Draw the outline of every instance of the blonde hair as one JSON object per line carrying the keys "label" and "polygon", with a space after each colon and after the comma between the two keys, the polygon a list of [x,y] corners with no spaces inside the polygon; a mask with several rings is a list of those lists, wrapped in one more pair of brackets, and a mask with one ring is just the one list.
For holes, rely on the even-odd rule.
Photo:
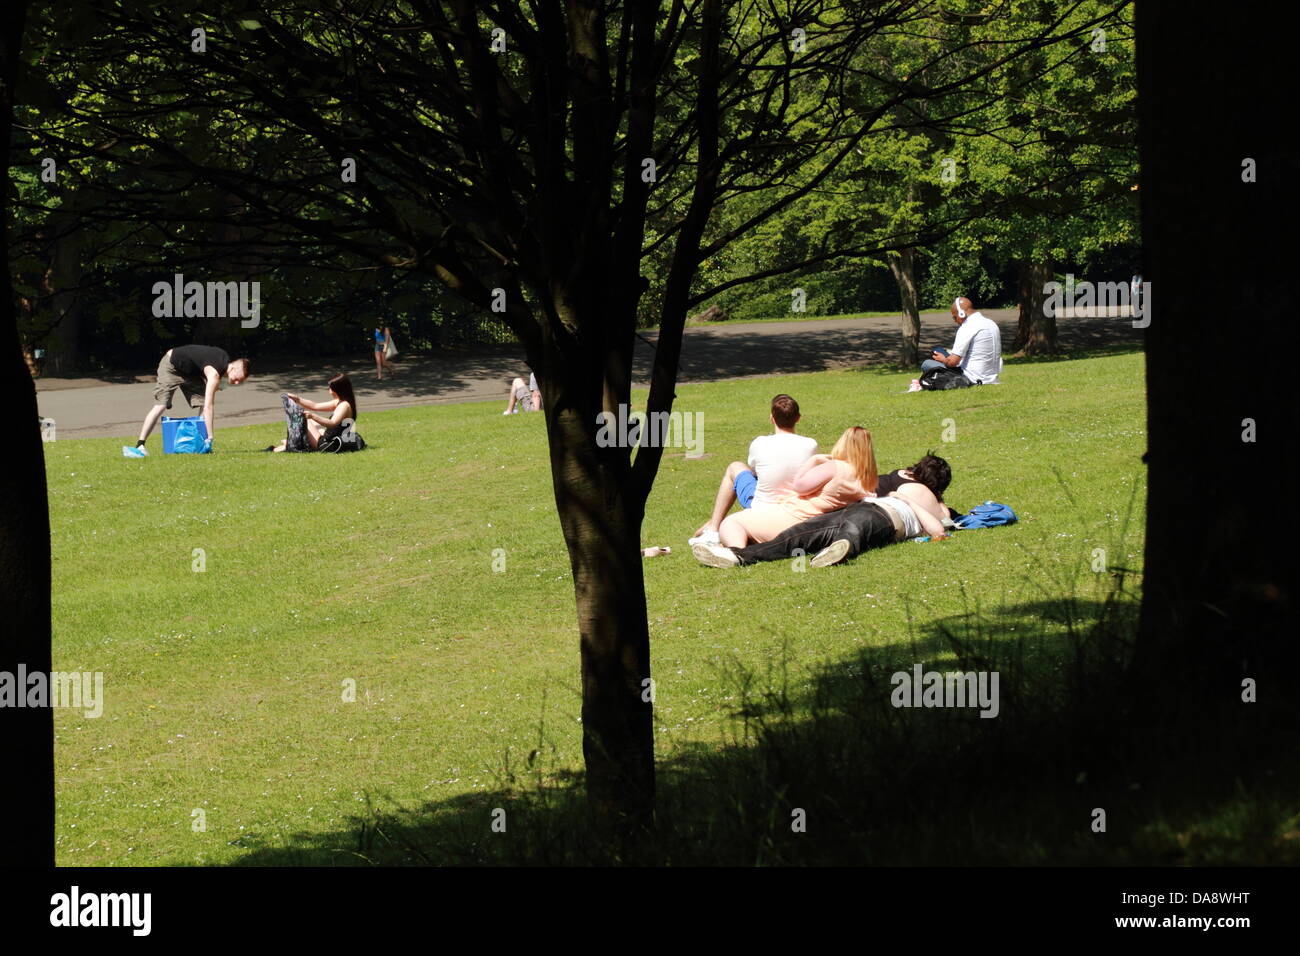
{"label": "blonde hair", "polygon": [[871,433],[860,426],[852,426],[844,431],[830,452],[830,458],[847,462],[852,468],[862,487],[869,492],[873,492],[878,482],[878,473]]}

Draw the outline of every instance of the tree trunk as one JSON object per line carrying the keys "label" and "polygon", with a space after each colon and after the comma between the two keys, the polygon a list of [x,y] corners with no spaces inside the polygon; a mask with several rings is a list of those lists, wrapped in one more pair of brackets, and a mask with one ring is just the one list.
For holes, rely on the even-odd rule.
{"label": "tree trunk", "polygon": [[45,370],[60,375],[74,375],[81,363],[80,332],[80,316],[84,296],[78,288],[83,278],[82,252],[83,234],[76,222],[76,191],[68,190],[63,193],[63,205],[55,220],[52,256],[46,278],[46,289],[51,295],[51,334],[47,337]]}
{"label": "tree trunk", "polygon": [[[1295,208],[1296,162],[1274,124],[1286,112],[1290,70],[1284,31],[1260,31],[1253,15],[1220,16],[1222,7],[1202,0],[1174,4],[1137,3],[1140,179],[1144,280],[1150,281],[1146,336],[1148,498],[1143,591],[1136,669],[1144,695],[1160,698],[1167,714],[1210,713],[1220,705],[1240,709],[1243,679],[1257,679],[1260,702],[1295,694],[1297,565],[1285,515],[1295,498],[1295,471],[1286,454],[1293,445],[1294,381],[1284,367],[1271,369],[1242,342],[1242,319],[1248,317],[1251,342],[1288,341],[1293,330],[1294,292],[1287,228],[1278,211]],[[1185,52],[1211,16],[1216,24],[1216,55],[1189,66]],[[1206,465],[1241,482],[1228,492],[1208,497],[1194,473]],[[1188,150],[1182,137],[1198,128],[1198,149]],[[1256,182],[1244,182],[1248,160],[1254,161]]]}
{"label": "tree trunk", "polygon": [[915,275],[915,250],[909,247],[887,257],[890,268],[898,288],[901,305],[901,358],[904,366],[914,368],[920,364],[919,337],[920,329],[919,298]]}
{"label": "tree trunk", "polygon": [[601,360],[590,362],[563,355],[546,336],[541,379],[556,503],[573,573],[580,641],[583,739],[589,806],[598,832],[616,838],[611,847],[621,855],[629,854],[652,821],[654,793],[654,757],[648,621],[639,534],[646,501],[632,480],[627,446],[599,447],[596,441],[598,413],[606,410],[615,413],[630,400],[630,379],[618,369],[631,364],[630,348],[614,347]]}
{"label": "tree trunk", "polygon": [[[5,623],[0,635],[0,671],[15,675],[20,664],[30,673],[51,670],[50,535],[44,461],[34,386],[18,342],[17,321],[5,243],[0,245],[0,278],[5,293],[0,311],[0,346],[7,355],[0,378],[0,400],[11,415],[11,454],[0,474],[0,616]],[[5,772],[0,788],[0,817],[8,829],[0,846],[0,865],[54,866],[53,718],[50,707],[0,707],[0,758]],[[2,168],[7,175],[11,137],[13,85],[27,4],[11,3],[0,16],[0,141],[6,145]]]}
{"label": "tree trunk", "polygon": [[1011,350],[1014,354],[1022,354],[1030,335],[1032,320],[1033,301],[1030,262],[1022,259],[1017,262],[1017,301],[1019,309],[1017,329]]}
{"label": "tree trunk", "polygon": [[1045,285],[1053,279],[1053,270],[1051,262],[1023,260],[1018,265],[1019,318],[1017,332],[1012,349],[1014,353],[1024,355],[1058,355],[1057,323],[1055,314],[1047,315]]}

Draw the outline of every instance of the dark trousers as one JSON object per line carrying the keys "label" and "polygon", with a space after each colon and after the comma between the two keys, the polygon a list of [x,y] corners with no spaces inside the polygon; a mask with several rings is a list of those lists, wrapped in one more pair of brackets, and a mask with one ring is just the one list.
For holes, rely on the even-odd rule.
{"label": "dark trousers", "polygon": [[842,537],[850,542],[850,549],[846,558],[851,558],[866,550],[883,546],[895,540],[895,529],[892,519],[880,506],[868,501],[863,501],[835,511],[800,522],[770,541],[732,550],[742,566],[756,562],[791,558],[797,549],[811,556]]}

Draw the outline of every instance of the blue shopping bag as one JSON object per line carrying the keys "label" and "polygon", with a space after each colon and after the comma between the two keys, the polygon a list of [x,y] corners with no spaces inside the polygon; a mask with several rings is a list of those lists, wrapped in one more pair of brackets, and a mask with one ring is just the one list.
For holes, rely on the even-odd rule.
{"label": "blue shopping bag", "polygon": [[164,416],[162,420],[163,438],[163,450],[165,454],[199,454],[211,450],[207,438],[206,425],[202,417],[194,417],[174,419]]}

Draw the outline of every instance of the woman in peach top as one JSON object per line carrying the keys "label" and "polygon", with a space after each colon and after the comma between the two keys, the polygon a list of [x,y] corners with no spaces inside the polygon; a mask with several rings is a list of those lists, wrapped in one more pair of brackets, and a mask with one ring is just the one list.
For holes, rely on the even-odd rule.
{"label": "woman in peach top", "polygon": [[793,481],[794,492],[770,504],[761,505],[730,515],[720,524],[719,533],[722,546],[733,548],[768,541],[804,519],[841,509],[873,493],[877,483],[877,469],[871,434],[861,426],[853,426],[842,434],[830,453],[812,456],[795,474]]}

